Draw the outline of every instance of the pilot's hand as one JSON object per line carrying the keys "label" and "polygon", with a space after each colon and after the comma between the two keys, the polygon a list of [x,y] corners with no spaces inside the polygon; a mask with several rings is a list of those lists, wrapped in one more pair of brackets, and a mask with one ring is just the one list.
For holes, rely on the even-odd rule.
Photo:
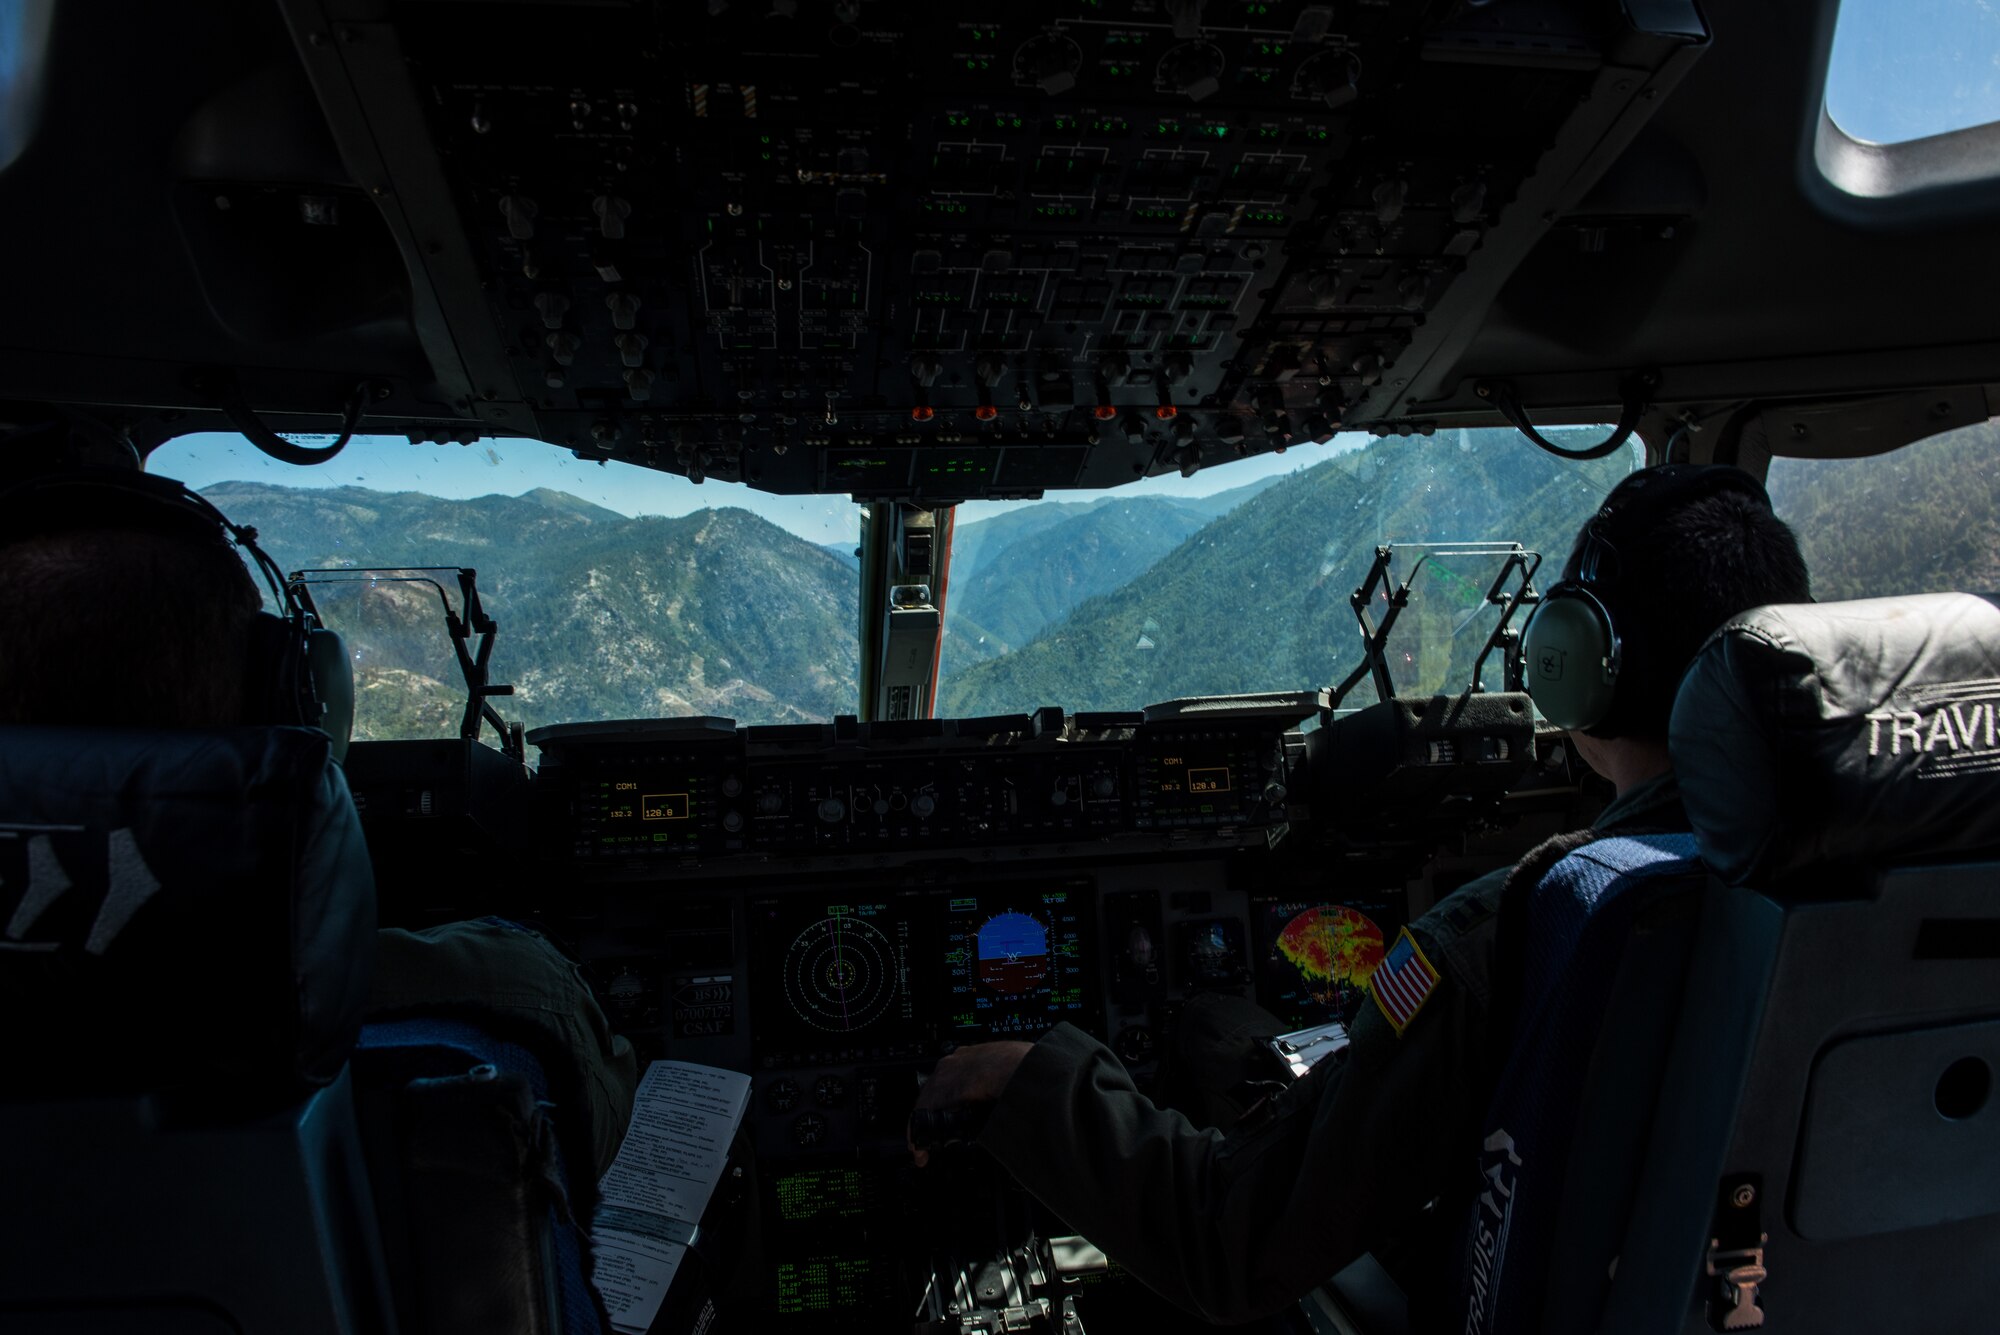
{"label": "pilot's hand", "polygon": [[[940,1114],[971,1105],[989,1105],[998,1100],[1033,1044],[1019,1041],[998,1041],[960,1047],[943,1058],[920,1090],[912,1113]],[[906,1129],[906,1138],[914,1163],[920,1168],[928,1164],[929,1150],[919,1147]]]}

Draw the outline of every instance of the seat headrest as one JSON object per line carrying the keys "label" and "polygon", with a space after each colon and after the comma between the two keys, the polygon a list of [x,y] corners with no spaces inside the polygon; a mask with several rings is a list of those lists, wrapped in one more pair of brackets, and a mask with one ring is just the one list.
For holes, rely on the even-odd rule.
{"label": "seat headrest", "polygon": [[125,1092],[164,1087],[297,1092],[337,1077],[360,1025],[373,957],[376,910],[372,870],[353,802],[324,732],[301,727],[171,730],[0,727],[0,1087],[27,1093]]}
{"label": "seat headrest", "polygon": [[2000,602],[1966,593],[1754,608],[1725,624],[1697,657],[1680,689],[1671,720],[1670,746],[1685,805],[1706,862],[1729,882],[1765,885],[1811,868],[1832,870],[1936,859],[2000,847]]}

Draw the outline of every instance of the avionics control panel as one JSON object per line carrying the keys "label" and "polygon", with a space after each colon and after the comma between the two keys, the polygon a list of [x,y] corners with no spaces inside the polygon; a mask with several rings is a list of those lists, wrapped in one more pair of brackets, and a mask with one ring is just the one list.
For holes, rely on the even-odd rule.
{"label": "avionics control panel", "polygon": [[756,866],[782,858],[927,854],[948,849],[1166,839],[1263,844],[1283,833],[1294,810],[1291,777],[1304,750],[1296,725],[1311,706],[1290,715],[1211,713],[1149,720],[1143,713],[1065,717],[1057,710],[1006,718],[865,726],[846,719],[832,724],[739,729],[725,720],[676,720],[548,728],[530,736],[543,752],[540,783],[545,821],[557,858],[610,872],[680,864]]}

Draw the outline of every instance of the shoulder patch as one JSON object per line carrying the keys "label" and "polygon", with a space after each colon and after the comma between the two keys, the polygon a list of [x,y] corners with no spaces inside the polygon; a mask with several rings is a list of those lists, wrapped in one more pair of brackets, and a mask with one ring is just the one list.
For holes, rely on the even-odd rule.
{"label": "shoulder patch", "polygon": [[1439,979],[1439,975],[1416,942],[1408,928],[1404,927],[1369,980],[1370,990],[1378,1006],[1399,1037],[1424,1005]]}

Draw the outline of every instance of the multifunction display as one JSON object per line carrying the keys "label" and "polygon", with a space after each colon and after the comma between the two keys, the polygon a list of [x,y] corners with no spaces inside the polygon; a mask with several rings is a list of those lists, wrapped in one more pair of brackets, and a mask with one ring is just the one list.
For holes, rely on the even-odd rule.
{"label": "multifunction display", "polygon": [[924,938],[913,921],[924,906],[916,896],[873,902],[861,900],[838,902],[807,896],[761,901],[753,905],[753,938],[758,962],[756,977],[772,981],[756,991],[756,1024],[767,1058],[831,1056],[877,1058],[918,1055],[917,1000],[911,972],[915,943]]}
{"label": "multifunction display", "polygon": [[945,1044],[1001,1037],[1036,1037],[1065,1020],[1091,1028],[1101,1013],[1093,901],[1083,883],[1058,883],[978,889],[960,896],[935,891],[829,903],[823,896],[790,895],[753,901],[750,914],[756,977],[764,982],[752,993],[758,1059],[765,1067],[923,1058],[936,1055]]}
{"label": "multifunction display", "polygon": [[982,892],[945,900],[944,945],[948,1036],[957,1040],[1038,1036],[1065,1019],[1082,1025],[1093,1012],[1096,974],[1090,922],[1093,910],[1085,895],[1068,887],[1038,891]]}
{"label": "multifunction display", "polygon": [[1367,996],[1368,982],[1403,920],[1401,909],[1385,900],[1371,898],[1352,902],[1263,900],[1253,902],[1252,923],[1255,940],[1257,995],[1262,1005],[1296,1028],[1336,1019],[1350,1023]]}

